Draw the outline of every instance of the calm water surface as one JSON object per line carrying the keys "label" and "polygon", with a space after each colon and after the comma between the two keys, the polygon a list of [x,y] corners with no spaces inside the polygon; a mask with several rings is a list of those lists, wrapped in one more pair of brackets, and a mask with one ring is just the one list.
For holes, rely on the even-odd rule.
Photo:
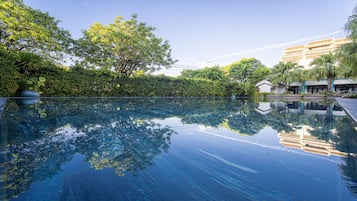
{"label": "calm water surface", "polygon": [[251,100],[241,100],[202,98],[154,98],[83,99],[43,99],[30,105],[28,101],[13,99],[0,99],[0,147],[0,200],[52,201],[61,200],[70,201],[151,200],[323,200],[357,200],[357,135],[356,126],[339,106],[332,102],[255,102]]}

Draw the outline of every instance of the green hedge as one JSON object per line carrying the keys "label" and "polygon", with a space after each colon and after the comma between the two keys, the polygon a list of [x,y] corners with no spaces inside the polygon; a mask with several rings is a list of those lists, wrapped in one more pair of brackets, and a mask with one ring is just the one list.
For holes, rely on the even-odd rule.
{"label": "green hedge", "polygon": [[68,68],[66,69],[45,61],[36,55],[22,52],[9,52],[0,48],[0,75],[1,81],[0,96],[6,97],[13,96],[19,96],[23,90],[35,90],[41,92],[41,96],[49,96],[54,97],[67,96],[182,96],[186,97],[191,96],[196,96],[200,97],[209,96],[230,96],[233,94],[239,96],[248,96],[252,95],[251,87],[243,84],[234,83],[230,83],[222,81],[215,81],[203,79],[179,78],[160,76],[145,75],[133,77],[120,77],[112,72],[97,70],[90,70],[77,67]]}
{"label": "green hedge", "polygon": [[46,77],[46,84],[41,89],[43,96],[227,96],[227,85],[217,82],[206,80],[184,79],[174,78],[162,76],[143,76],[130,78],[124,77],[116,77],[108,73],[99,73],[95,71],[91,71],[82,69],[76,69],[74,70],[65,71],[54,73],[42,73],[37,76]]}

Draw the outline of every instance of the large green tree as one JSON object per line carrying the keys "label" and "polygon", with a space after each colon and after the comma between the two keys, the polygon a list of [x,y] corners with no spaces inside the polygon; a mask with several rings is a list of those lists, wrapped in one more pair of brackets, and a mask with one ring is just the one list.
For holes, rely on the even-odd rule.
{"label": "large green tree", "polygon": [[168,67],[175,62],[171,57],[171,50],[168,41],[163,41],[163,39],[156,37],[153,32],[154,28],[144,23],[138,21],[136,15],[133,15],[131,19],[126,21],[120,16],[116,18],[112,24],[106,25],[99,23],[94,23],[89,29],[84,31],[84,36],[77,41],[76,50],[76,54],[80,59],[80,64],[85,66],[113,70],[122,75],[129,76],[140,70],[145,72],[158,70],[162,67]]}
{"label": "large green tree", "polygon": [[213,66],[215,67],[205,67],[204,69],[190,70],[183,70],[181,73],[181,77],[190,78],[199,78],[211,80],[216,81],[222,81],[227,79],[223,72],[221,67],[217,66]]}
{"label": "large green tree", "polygon": [[61,60],[71,45],[72,41],[69,32],[63,29],[58,26],[59,21],[45,13],[29,7],[24,4],[22,0],[4,0],[0,2],[0,46],[8,50],[23,51],[35,53],[45,58],[55,61]]}
{"label": "large green tree", "polygon": [[332,92],[332,84],[333,80],[337,77],[338,73],[337,72],[337,62],[336,55],[331,53],[327,54],[325,54],[321,55],[313,60],[309,65],[313,67],[310,72],[311,73],[311,77],[316,79],[318,80],[322,79],[326,79],[327,81],[327,88],[328,92]]}
{"label": "large green tree", "polygon": [[239,61],[225,67],[225,71],[228,75],[228,76],[231,81],[235,81],[241,83],[246,83],[255,84],[263,79],[268,74],[269,70],[268,68],[263,65],[260,61],[254,58],[244,58]]}
{"label": "large green tree", "polygon": [[272,83],[277,84],[279,83],[284,85],[285,86],[285,90],[286,92],[288,88],[291,83],[296,80],[296,77],[294,76],[298,75],[293,71],[295,71],[302,68],[302,66],[300,66],[296,63],[292,62],[279,62],[278,64],[273,67],[269,76],[269,77],[272,81]]}

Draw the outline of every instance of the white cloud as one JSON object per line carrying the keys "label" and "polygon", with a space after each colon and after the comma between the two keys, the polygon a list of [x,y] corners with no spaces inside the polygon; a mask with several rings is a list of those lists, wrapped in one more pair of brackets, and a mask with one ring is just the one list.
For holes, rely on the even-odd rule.
{"label": "white cloud", "polygon": [[265,46],[252,49],[248,50],[240,51],[233,53],[221,56],[216,57],[205,61],[199,62],[199,64],[203,64],[214,63],[214,61],[217,61],[229,58],[247,54],[253,53],[265,50],[277,48],[290,46],[298,43],[302,43],[308,41],[316,40],[317,39],[326,37],[333,36],[343,33],[343,30],[339,30],[339,31],[332,32],[330,33],[313,36],[300,39],[287,42],[278,43]]}

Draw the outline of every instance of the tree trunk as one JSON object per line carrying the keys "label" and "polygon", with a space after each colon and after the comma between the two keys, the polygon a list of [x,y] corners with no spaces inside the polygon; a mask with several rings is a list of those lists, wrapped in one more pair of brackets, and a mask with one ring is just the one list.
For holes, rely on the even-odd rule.
{"label": "tree trunk", "polygon": [[327,88],[328,92],[332,92],[332,79],[328,78],[327,81]]}

